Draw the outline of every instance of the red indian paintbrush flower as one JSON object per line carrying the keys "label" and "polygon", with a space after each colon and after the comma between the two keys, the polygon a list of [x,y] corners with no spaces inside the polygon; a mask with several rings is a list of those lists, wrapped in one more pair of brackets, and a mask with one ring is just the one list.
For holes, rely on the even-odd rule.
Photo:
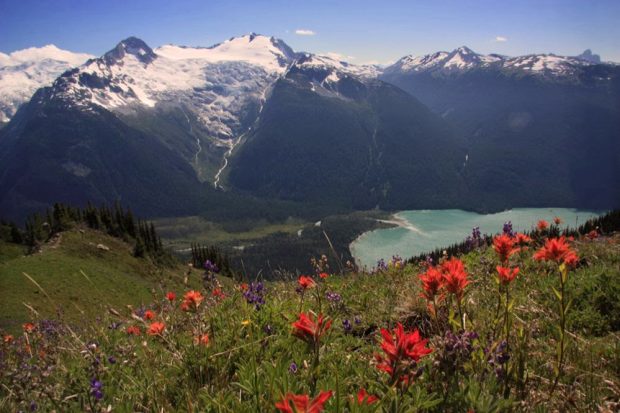
{"label": "red indian paintbrush flower", "polygon": [[315,284],[314,280],[309,276],[303,276],[303,275],[299,277],[298,282],[299,286],[304,290],[313,287]]}
{"label": "red indian paintbrush flower", "polygon": [[516,239],[506,234],[502,234],[494,237],[493,241],[493,245],[495,252],[499,255],[501,263],[506,263],[511,255],[519,251],[519,248],[515,248]]}
{"label": "red indian paintbrush flower", "polygon": [[169,302],[173,302],[176,298],[176,294],[173,292],[169,292],[166,294],[166,298]]}
{"label": "red indian paintbrush flower", "polygon": [[374,403],[378,401],[379,399],[377,396],[373,395],[369,395],[364,388],[361,388],[357,394],[357,404],[360,405],[365,405],[363,404],[369,405]]}
{"label": "red indian paintbrush flower", "polygon": [[562,219],[559,217],[557,216],[553,218],[553,220],[556,225],[560,225],[562,223]]}
{"label": "red indian paintbrush flower", "polygon": [[547,229],[549,225],[547,221],[543,220],[539,220],[537,224],[537,228],[539,231],[543,231]]}
{"label": "red indian paintbrush flower", "polygon": [[418,275],[421,281],[424,292],[422,294],[423,297],[430,301],[433,301],[438,293],[443,284],[443,280],[444,281],[442,272],[435,267],[431,266],[423,273]]}
{"label": "red indian paintbrush flower", "polygon": [[312,313],[299,313],[299,319],[292,324],[293,328],[294,328],[293,335],[309,343],[318,343],[321,337],[330,329],[333,320],[328,320],[320,313],[316,319]]}
{"label": "red indian paintbrush flower", "polygon": [[291,393],[287,393],[283,400],[275,404],[275,407],[280,411],[286,413],[321,413],[324,409],[324,405],[334,392],[330,391],[326,391],[320,393],[317,397],[311,400],[308,395],[296,395]]}
{"label": "red indian paintbrush flower", "polygon": [[144,319],[147,320],[153,320],[155,317],[155,313],[151,310],[146,310],[144,313]]}
{"label": "red indian paintbrush flower", "polygon": [[321,272],[319,275],[320,278],[322,279],[326,279],[330,276],[325,272]]}
{"label": "red indian paintbrush flower", "polygon": [[147,334],[153,336],[160,335],[164,332],[165,328],[165,324],[162,322],[155,322],[151,323],[147,331]]}
{"label": "red indian paintbrush flower", "polygon": [[204,346],[208,346],[210,339],[207,333],[199,336],[194,339],[195,344],[199,344]]}
{"label": "red indian paintbrush flower", "polygon": [[532,240],[530,237],[522,233],[516,233],[515,236],[515,243],[520,246],[522,247],[530,243]]}
{"label": "red indian paintbrush flower", "polygon": [[139,327],[137,326],[128,326],[126,329],[126,333],[129,335],[133,335],[138,336],[141,334],[141,331]]}
{"label": "red indian paintbrush flower", "polygon": [[35,326],[33,323],[27,322],[29,323],[24,323],[22,326],[24,332],[30,333],[34,331],[35,330]]}
{"label": "red indian paintbrush flower", "polygon": [[577,254],[572,250],[565,237],[562,236],[558,238],[547,239],[544,246],[534,254],[533,258],[536,260],[553,261],[559,264],[565,261],[567,265],[574,265],[578,260]]}
{"label": "red indian paintbrush flower", "polygon": [[448,292],[455,295],[459,301],[460,301],[464,293],[464,289],[469,283],[463,262],[459,259],[453,256],[450,260],[444,262],[441,266],[441,271],[443,275],[443,284]]}
{"label": "red indian paintbrush flower", "polygon": [[516,276],[517,276],[519,272],[519,268],[517,267],[516,267],[512,269],[500,266],[497,266],[496,269],[498,273],[501,283],[505,285],[508,284],[513,281]]}
{"label": "red indian paintbrush flower", "polygon": [[212,292],[212,296],[219,299],[223,299],[226,297],[222,290],[219,288],[215,288]]}
{"label": "red indian paintbrush flower", "polygon": [[184,297],[184,301],[181,306],[181,309],[185,311],[192,309],[196,309],[204,299],[203,295],[198,291],[192,290],[185,293]]}
{"label": "red indian paintbrush flower", "polygon": [[425,346],[429,340],[421,338],[418,329],[410,333],[406,333],[401,323],[397,323],[397,327],[394,330],[395,339],[390,331],[381,328],[381,334],[383,338],[381,347],[386,356],[376,355],[375,357],[378,362],[377,368],[389,374],[394,382],[398,381],[406,383],[411,383],[410,371],[414,369],[421,358],[433,351]]}
{"label": "red indian paintbrush flower", "polygon": [[10,344],[12,341],[13,343],[14,337],[11,335],[4,335],[3,338],[3,342],[6,344]]}

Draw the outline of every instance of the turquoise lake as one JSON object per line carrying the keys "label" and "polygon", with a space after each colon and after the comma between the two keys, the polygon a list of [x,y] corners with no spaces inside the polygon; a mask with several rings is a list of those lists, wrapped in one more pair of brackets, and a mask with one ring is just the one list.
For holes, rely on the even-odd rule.
{"label": "turquoise lake", "polygon": [[520,208],[493,214],[484,215],[460,210],[421,210],[403,211],[396,214],[391,219],[400,226],[394,228],[374,230],[363,234],[350,245],[351,252],[359,265],[371,268],[382,258],[387,260],[395,255],[407,258],[458,242],[463,241],[472,231],[473,227],[480,227],[480,231],[484,234],[494,234],[502,231],[503,224],[511,220],[514,231],[530,230],[541,218],[550,222],[557,216],[563,220],[561,227],[574,227],[582,224],[587,220],[600,214],[599,212],[562,208]]}

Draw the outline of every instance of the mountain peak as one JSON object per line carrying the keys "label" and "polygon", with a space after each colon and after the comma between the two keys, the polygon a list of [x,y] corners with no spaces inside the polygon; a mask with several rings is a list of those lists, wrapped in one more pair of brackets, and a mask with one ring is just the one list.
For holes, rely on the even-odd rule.
{"label": "mountain peak", "polygon": [[109,65],[115,64],[123,59],[127,54],[132,55],[145,64],[151,63],[157,56],[149,46],[142,40],[136,37],[131,36],[118,43],[116,47],[105,54],[104,57],[105,62]]}
{"label": "mountain peak", "polygon": [[476,55],[476,53],[472,50],[466,46],[461,46],[456,49],[453,51],[464,55]]}
{"label": "mountain peak", "polygon": [[591,49],[586,49],[583,53],[577,56],[576,57],[576,58],[587,61],[593,63],[601,63],[601,60],[600,55],[594,54],[592,53]]}

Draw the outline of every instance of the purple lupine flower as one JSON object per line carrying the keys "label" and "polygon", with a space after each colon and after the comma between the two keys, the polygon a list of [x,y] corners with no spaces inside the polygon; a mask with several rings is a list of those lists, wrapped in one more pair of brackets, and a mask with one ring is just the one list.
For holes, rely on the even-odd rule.
{"label": "purple lupine flower", "polygon": [[335,292],[326,292],[326,298],[329,302],[334,303],[338,303],[340,302],[342,298],[340,294]]}
{"label": "purple lupine flower", "polygon": [[289,372],[293,374],[296,374],[298,370],[298,368],[297,364],[293,361],[290,365],[289,368]]}
{"label": "purple lupine flower", "polygon": [[256,310],[260,310],[261,306],[265,304],[264,296],[263,292],[264,290],[264,286],[262,282],[255,283],[251,283],[248,287],[246,291],[244,291],[243,295],[246,300],[247,304],[253,304]]}
{"label": "purple lupine flower", "polygon": [[211,260],[206,260],[204,264],[204,267],[207,272],[218,273],[219,273],[219,269],[216,264],[210,261]]}
{"label": "purple lupine flower", "polygon": [[376,271],[383,271],[387,270],[388,267],[384,259],[382,257],[381,259],[377,261],[377,264]]}
{"label": "purple lupine flower", "polygon": [[36,402],[35,401],[31,401],[29,407],[31,412],[33,412],[37,410],[38,408],[38,406]]}
{"label": "purple lupine flower", "polygon": [[504,223],[503,228],[503,234],[508,235],[511,237],[515,236],[514,235],[513,228],[511,221],[508,221]]}
{"label": "purple lupine flower", "polygon": [[347,319],[346,319],[342,322],[345,332],[348,332],[352,330],[352,326],[349,320]]}
{"label": "purple lupine flower", "polygon": [[90,383],[91,387],[91,395],[93,395],[94,396],[96,400],[100,400],[103,398],[102,383],[102,382],[95,378],[93,378]]}
{"label": "purple lupine flower", "polygon": [[361,323],[362,321],[360,316],[358,315],[357,314],[354,318],[354,321],[356,325],[362,324]]}
{"label": "purple lupine flower", "polygon": [[264,330],[265,333],[270,335],[273,334],[273,329],[271,325],[270,324],[266,324],[268,325],[265,325]]}
{"label": "purple lupine flower", "polygon": [[117,363],[116,362],[116,360],[114,356],[109,356],[107,360],[108,360],[108,363],[113,364]]}
{"label": "purple lupine flower", "polygon": [[404,260],[398,255],[393,255],[390,261],[390,263],[389,265],[394,268],[403,268],[404,266]]}

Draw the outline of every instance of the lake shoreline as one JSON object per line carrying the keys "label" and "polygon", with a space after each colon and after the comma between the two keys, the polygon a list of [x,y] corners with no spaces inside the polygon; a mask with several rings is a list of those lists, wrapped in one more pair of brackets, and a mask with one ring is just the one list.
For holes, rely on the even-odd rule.
{"label": "lake shoreline", "polygon": [[[349,244],[349,250],[359,268],[372,268],[380,258],[388,259],[393,255],[399,255],[404,258],[411,257],[461,242],[469,235],[474,227],[480,227],[481,232],[492,235],[501,232],[504,222],[512,221],[514,231],[524,231],[531,230],[539,219],[544,219],[551,223],[556,215],[562,218],[564,226],[575,227],[593,217],[601,215],[605,211],[582,210],[573,208],[544,207],[546,208],[515,208],[489,214],[457,209],[425,210],[409,210],[394,212],[386,219],[376,219],[381,223],[390,226],[388,230],[376,229],[362,233]],[[393,231],[400,228],[404,230]]]}

